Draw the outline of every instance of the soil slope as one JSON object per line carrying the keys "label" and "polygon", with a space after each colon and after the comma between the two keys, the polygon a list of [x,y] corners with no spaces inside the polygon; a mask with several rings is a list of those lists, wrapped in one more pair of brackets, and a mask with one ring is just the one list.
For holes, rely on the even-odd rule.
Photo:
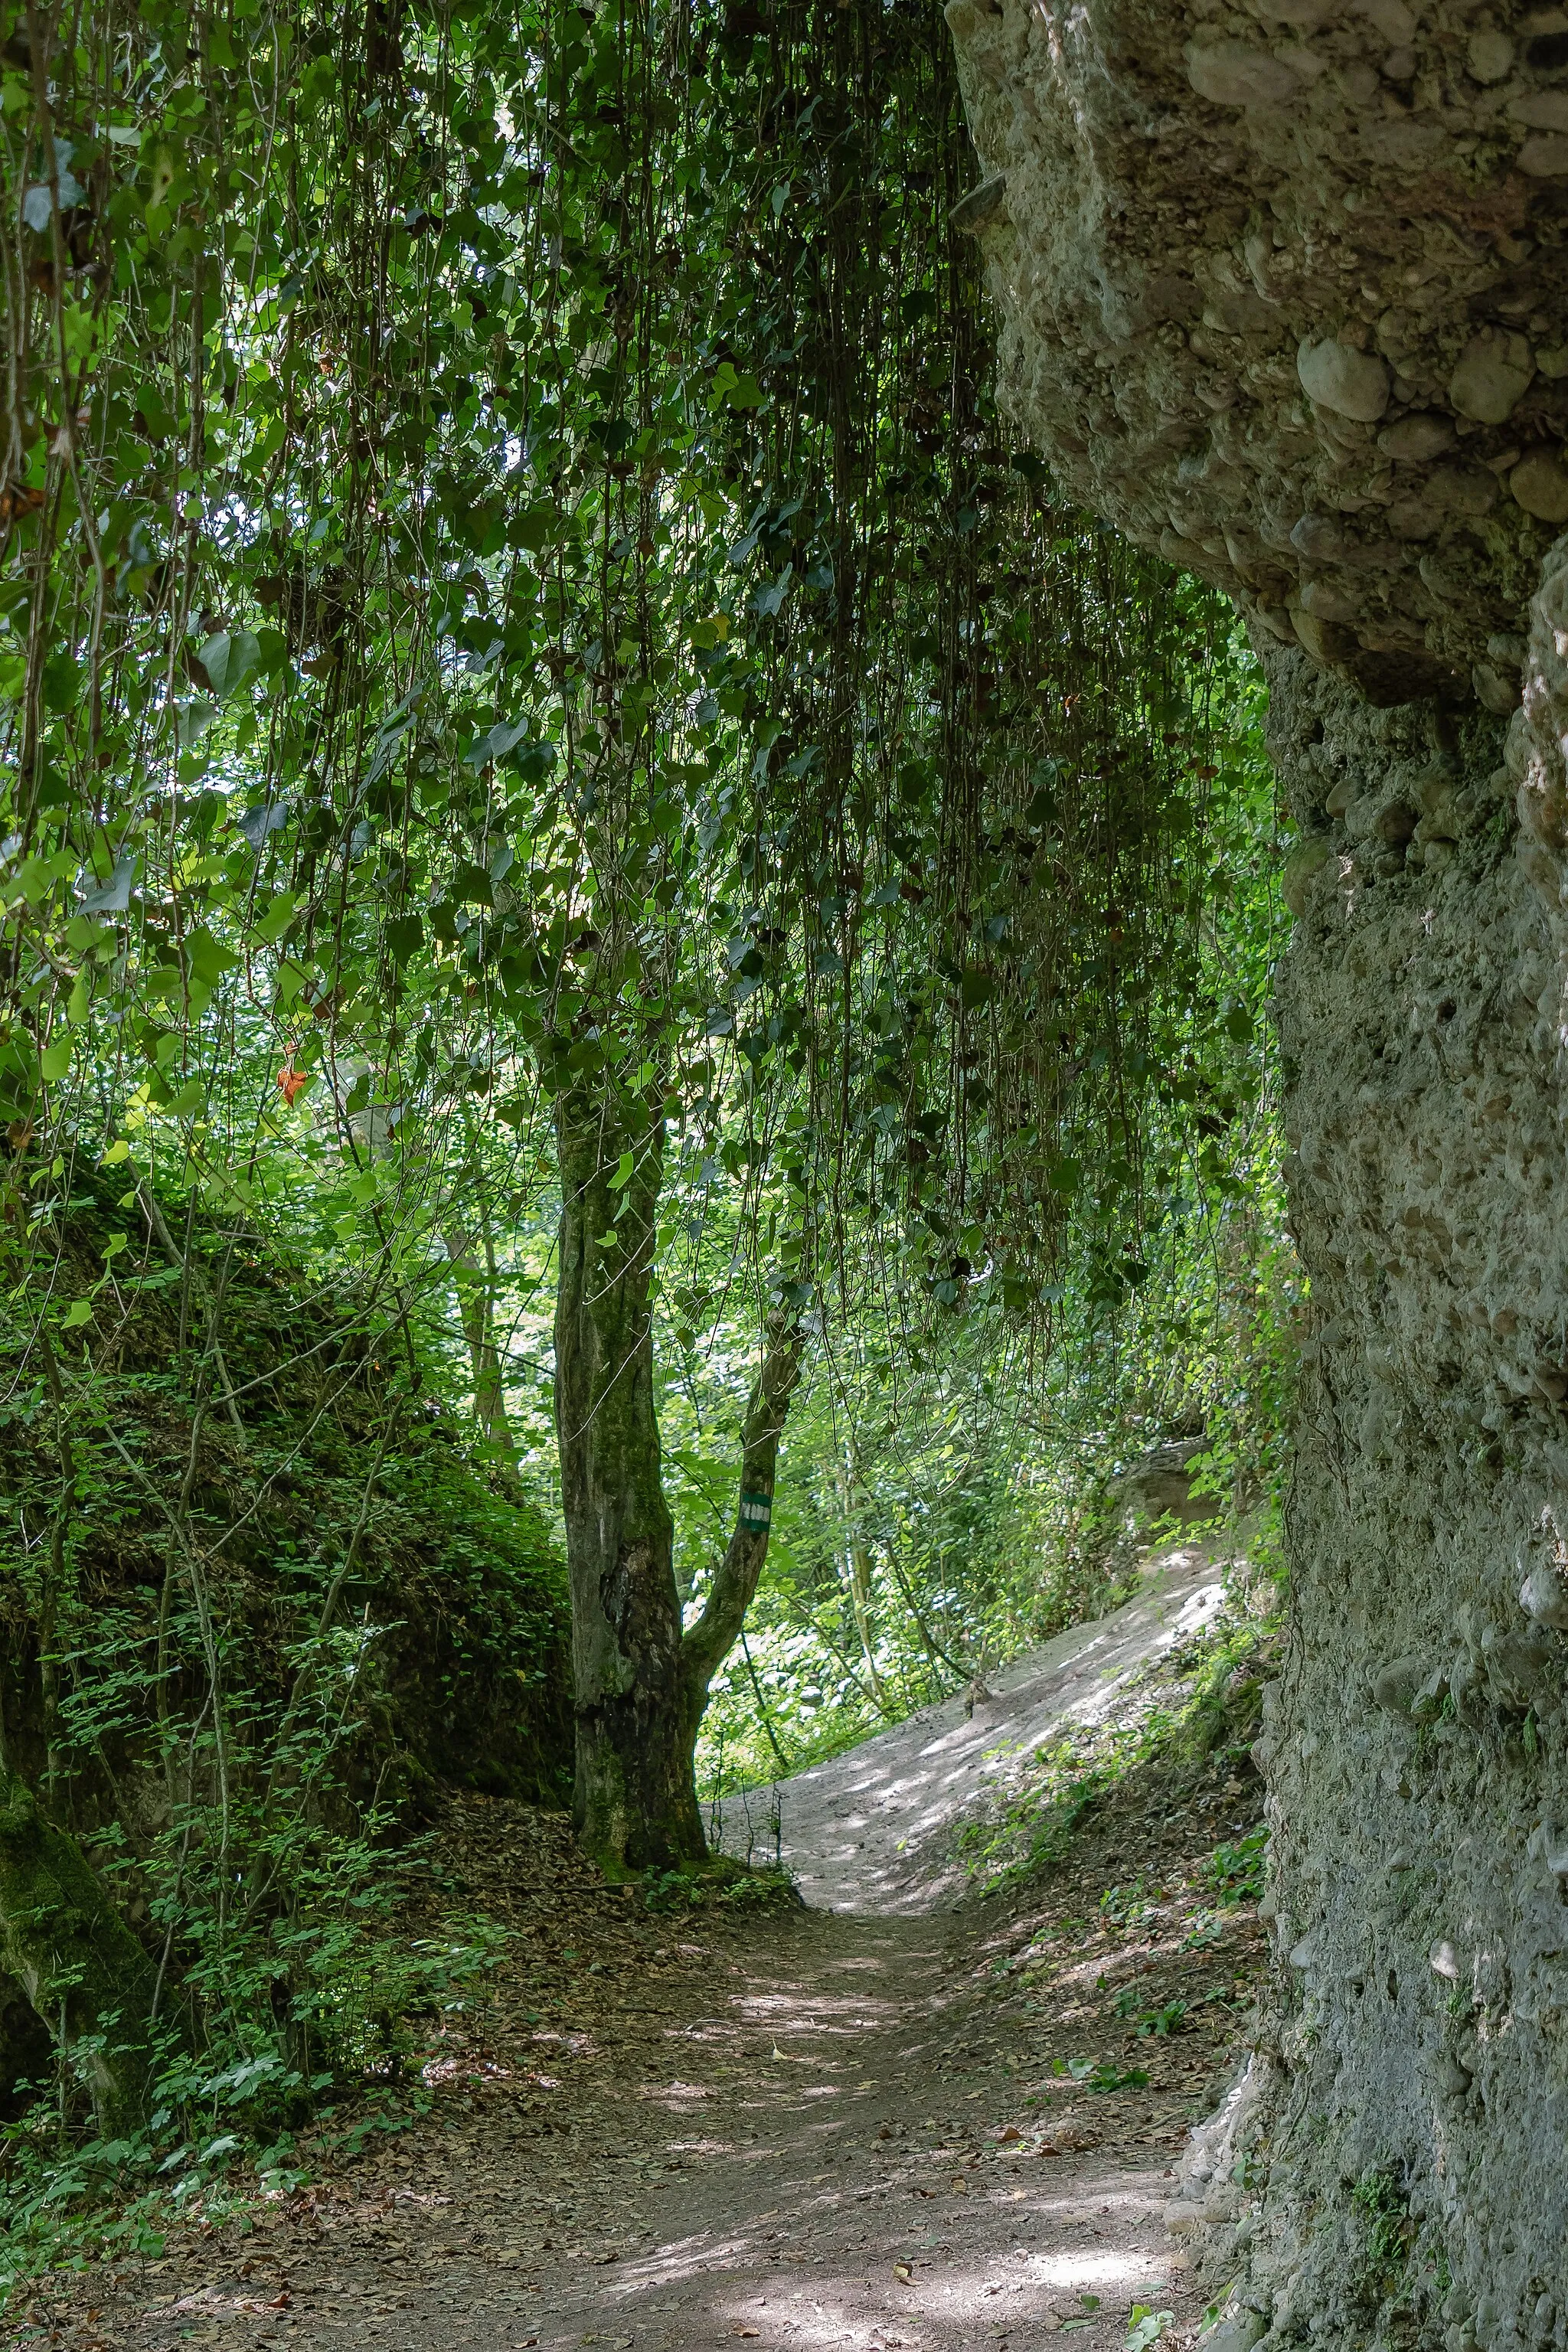
{"label": "soil slope", "polygon": [[1153,1664],[1213,1622],[1223,1604],[1225,1584],[1209,1549],[1196,1542],[1159,1554],[1134,1599],[1101,1620],[1076,1626],[994,1676],[984,1690],[926,1709],[819,1767],[724,1803],[718,1843],[742,1859],[781,1859],[811,1906],[863,1914],[923,1914],[962,1899],[968,1883],[952,1853],[959,1824],[1005,1796],[1036,1750],[1066,1732],[1131,1721],[1142,1711],[1134,1689]]}

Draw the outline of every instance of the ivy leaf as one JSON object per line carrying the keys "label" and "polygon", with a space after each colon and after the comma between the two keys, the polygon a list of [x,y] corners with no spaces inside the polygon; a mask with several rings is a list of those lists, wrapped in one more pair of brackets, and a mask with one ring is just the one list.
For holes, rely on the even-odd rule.
{"label": "ivy leaf", "polygon": [[416,697],[411,696],[388,715],[378,729],[372,762],[364,780],[367,786],[378,782],[390,768],[405,735],[414,721]]}
{"label": "ivy leaf", "polygon": [[528,735],[530,721],[526,718],[514,724],[498,723],[476,740],[465,756],[465,765],[478,769],[500,760]]}
{"label": "ivy leaf", "polygon": [[125,856],[117,860],[110,877],[107,882],[86,894],[79,902],[79,911],[84,914],[98,913],[121,914],[129,911],[131,893],[136,876],[138,862],[134,856]]}
{"label": "ivy leaf", "polygon": [[[26,226],[40,234],[46,233],[49,227],[52,211],[52,200],[48,185],[39,183],[27,187],[22,201],[22,218]],[[62,183],[62,200],[64,195],[64,186]]]}
{"label": "ivy leaf", "polygon": [[774,617],[781,611],[788,593],[794,575],[794,565],[786,563],[777,580],[757,590],[752,600],[753,609],[760,617]]}
{"label": "ivy leaf", "polygon": [[231,695],[259,663],[261,651],[258,638],[251,632],[242,630],[234,633],[223,632],[206,639],[196,656],[215,694],[223,699]]}
{"label": "ivy leaf", "polygon": [[269,904],[262,919],[255,928],[252,936],[258,944],[276,945],[281,940],[292,919],[298,901],[293,893],[286,891],[278,894]]}
{"label": "ivy leaf", "polygon": [[259,803],[235,818],[237,828],[253,848],[259,853],[270,834],[279,829],[287,823],[291,804],[286,797]]}
{"label": "ivy leaf", "polygon": [[392,919],[386,926],[385,936],[388,950],[395,964],[402,968],[417,951],[424,942],[424,925],[421,916],[416,911]]}
{"label": "ivy leaf", "polygon": [[233,951],[221,945],[206,925],[196,925],[187,936],[184,944],[187,960],[193,975],[201,984],[210,987],[216,986],[226,971],[237,968],[240,960]]}

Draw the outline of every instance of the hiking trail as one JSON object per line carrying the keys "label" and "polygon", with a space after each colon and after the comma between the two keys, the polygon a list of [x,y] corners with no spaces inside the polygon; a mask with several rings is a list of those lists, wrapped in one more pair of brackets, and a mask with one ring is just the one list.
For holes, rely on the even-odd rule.
{"label": "hiking trail", "polygon": [[[166,2352],[193,2342],[277,2348],[367,2343],[417,2352],[559,2352],[587,2345],[663,2352],[744,2342],[796,2352],[1027,2352],[1049,2335],[1074,2332],[1089,2352],[1123,2347],[1133,2305],[1170,2312],[1173,2344],[1202,2319],[1163,2221],[1186,2131],[1218,2096],[1262,1948],[1250,1902],[1215,1906],[1205,1858],[1254,1825],[1261,1806],[1249,1768],[1210,1759],[1178,1793],[1159,1780],[1108,1797],[1047,1879],[968,1902],[952,1842],[962,1822],[1001,1804],[1032,1751],[1067,1728],[1132,1721],[1222,1601],[1218,1578],[1200,1547],[1171,1553],[1133,1601],[1000,1674],[984,1698],[936,1707],[780,1788],[778,1840],[811,1907],[649,1913],[636,1890],[606,1886],[573,1846],[567,1822],[508,1801],[453,1798],[441,1844],[466,1900],[514,1932],[490,2005],[453,2023],[425,2071],[432,2106],[402,2133],[310,2151],[313,2184],[171,2237],[161,2258],[46,2280],[18,2316],[17,2340],[101,2352]],[[724,1842],[745,1852],[747,1807],[725,1808]]]}

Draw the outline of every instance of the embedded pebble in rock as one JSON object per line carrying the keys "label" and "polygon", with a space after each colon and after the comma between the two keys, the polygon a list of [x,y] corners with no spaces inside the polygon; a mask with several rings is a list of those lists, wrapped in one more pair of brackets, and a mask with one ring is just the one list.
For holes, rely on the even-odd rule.
{"label": "embedded pebble in rock", "polygon": [[1387,408],[1390,391],[1389,371],[1382,361],[1331,339],[1315,343],[1304,342],[1298,352],[1297,367],[1301,384],[1313,403],[1365,424],[1378,421]]}
{"label": "embedded pebble in rock", "polygon": [[1543,135],[1526,140],[1520,151],[1518,161],[1521,171],[1534,178],[1559,179],[1568,175],[1568,137],[1561,135]]}
{"label": "embedded pebble in rock", "polygon": [[1513,66],[1516,53],[1514,41],[1506,34],[1494,29],[1486,29],[1472,35],[1468,44],[1466,57],[1468,69],[1472,79],[1485,87],[1506,79]]}
{"label": "embedded pebble in rock", "polygon": [[1558,451],[1539,450],[1525,457],[1509,475],[1509,487],[1516,501],[1529,514],[1553,524],[1568,523],[1568,469]]}
{"label": "embedded pebble in rock", "polygon": [[1398,461],[1417,462],[1446,453],[1456,446],[1456,433],[1452,421],[1442,414],[1415,412],[1378,435],[1378,446],[1384,455]]}
{"label": "embedded pebble in rock", "polygon": [[1500,424],[1510,416],[1524,394],[1535,372],[1533,354],[1523,336],[1490,329],[1473,338],[1463,352],[1448,384],[1448,397],[1458,415],[1483,423]]}
{"label": "embedded pebble in rock", "polygon": [[1290,1527],[1292,1641],[1253,1754],[1271,1785],[1270,1916],[1278,1990],[1184,2191],[1183,2247],[1223,2308],[1209,2345],[1568,2352],[1568,10],[1468,0],[950,0],[964,97],[983,173],[1006,173],[1006,205],[979,239],[1000,315],[1002,397],[1076,501],[1228,593],[1249,619],[1269,685],[1269,743],[1294,838],[1281,887],[1297,925],[1277,978],[1291,1222],[1309,1279]]}
{"label": "embedded pebble in rock", "polygon": [[1301,85],[1288,65],[1275,58],[1268,50],[1232,40],[1190,46],[1185,54],[1189,80],[1201,96],[1221,105],[1239,108],[1269,107],[1286,103],[1297,95]]}
{"label": "embedded pebble in rock", "polygon": [[1568,1630],[1568,1582],[1549,1564],[1542,1562],[1532,1568],[1521,1591],[1521,1605],[1531,1619],[1562,1630]]}
{"label": "embedded pebble in rock", "polygon": [[[982,179],[1006,177],[1005,199],[977,231],[1002,322],[1003,398],[1076,499],[1228,592],[1271,637],[1348,674],[1381,706],[1435,694],[1468,701],[1489,636],[1515,625],[1560,520],[1551,461],[1568,436],[1568,16],[1450,0],[1253,0],[1246,9],[1224,0],[948,0]],[[1326,567],[1356,576],[1353,618],[1329,621],[1302,593]]]}

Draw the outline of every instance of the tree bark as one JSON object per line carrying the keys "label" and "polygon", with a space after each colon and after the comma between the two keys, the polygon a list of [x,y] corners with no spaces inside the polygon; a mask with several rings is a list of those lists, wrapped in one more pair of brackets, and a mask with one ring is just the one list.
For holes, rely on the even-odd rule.
{"label": "tree bark", "polygon": [[503,1368],[494,1335],[493,1286],[496,1273],[493,1244],[487,1217],[483,1232],[484,1265],[476,1256],[473,1237],[454,1229],[445,1236],[465,1339],[469,1351],[474,1413],[489,1451],[505,1476],[511,1481],[517,1478],[516,1449],[506,1408]]}
{"label": "tree bark", "polygon": [[770,1321],[762,1369],[752,1389],[742,1432],[741,1480],[735,1528],[700,1616],[687,1633],[682,1647],[682,1697],[687,1753],[694,1748],[712,1676],[740,1635],[764,1565],[768,1550],[778,1446],[802,1366],[804,1338],[795,1310],[781,1308]]}
{"label": "tree bark", "polygon": [[155,1985],[153,1965],[72,1840],[46,1822],[31,1790],[12,1772],[0,1777],[0,1976],[15,1979],[89,2090],[100,2134],[107,2138],[126,2137],[146,2122],[153,2077],[149,2036]]}
{"label": "tree bark", "polygon": [[[706,1856],[683,1707],[681,1609],[673,1568],[673,1526],[661,1483],[661,1448],[655,1398],[650,1286],[662,1167],[663,1121],[657,1115],[635,1134],[605,1097],[574,1088],[556,1097],[556,1125],[563,1197],[555,1336],[555,1408],[572,1602],[576,1727],[574,1826],[590,1852],[628,1869],[668,1867]],[[616,1182],[626,1153],[634,1163],[626,1182]]]}
{"label": "tree bark", "polygon": [[847,1445],[837,1483],[846,1523],[846,1563],[851,1605],[863,1657],[868,1684],[876,1705],[885,1713],[889,1712],[875,1654],[875,1635],[872,1619],[872,1569],[869,1554],[859,1529],[857,1514],[858,1480],[852,1453]]}

